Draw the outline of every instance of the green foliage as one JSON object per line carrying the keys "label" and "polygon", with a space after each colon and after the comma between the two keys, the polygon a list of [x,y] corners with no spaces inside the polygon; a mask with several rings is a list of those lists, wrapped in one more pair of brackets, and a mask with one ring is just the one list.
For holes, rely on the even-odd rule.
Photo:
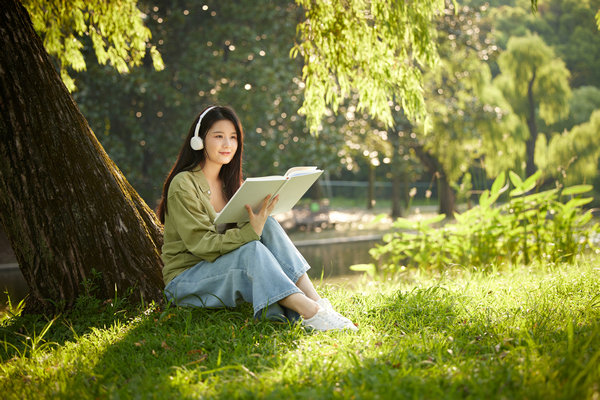
{"label": "green foliage", "polygon": [[302,102],[301,61],[289,59],[289,50],[295,36],[295,26],[300,16],[300,8],[291,1],[275,4],[266,0],[247,2],[227,2],[208,0],[199,6],[196,0],[159,0],[138,5],[148,17],[146,24],[151,30],[166,66],[164,71],[158,72],[146,65],[120,76],[112,69],[91,64],[88,71],[77,75],[79,89],[75,94],[76,100],[102,144],[135,188],[151,206],[160,195],[162,181],[172,165],[196,114],[209,104],[231,105],[240,117],[245,133],[245,173],[249,176],[277,174],[294,165],[317,165],[331,172],[340,167],[337,152],[341,145],[339,135],[329,134],[314,138],[309,134],[305,119],[296,113]]}
{"label": "green foliage", "polygon": [[536,145],[536,165],[543,171],[545,176],[556,178],[560,181],[569,184],[581,182],[589,182],[598,174],[598,160],[600,153],[600,109],[592,114],[589,121],[575,126],[567,132],[553,134],[546,144],[546,136],[539,136],[540,141]]}
{"label": "green foliage", "polygon": [[[519,154],[511,145],[513,141],[506,138],[506,132],[512,131],[519,121],[500,91],[491,83],[491,75],[487,62],[496,55],[497,47],[479,28],[487,7],[458,6],[447,1],[445,10],[433,19],[437,33],[437,47],[439,59],[435,67],[424,71],[424,96],[429,117],[430,130],[423,124],[414,123],[407,119],[397,103],[394,107],[394,128],[383,131],[383,126],[368,120],[367,116],[359,114],[354,106],[339,109],[351,120],[339,131],[346,132],[359,131],[363,134],[348,135],[346,142],[352,149],[343,151],[345,156],[341,161],[350,168],[356,166],[353,148],[356,153],[370,157],[379,154],[385,156],[384,161],[393,162],[391,175],[400,173],[403,181],[410,182],[424,167],[415,166],[417,157],[414,148],[422,148],[434,162],[419,160],[430,173],[436,176],[444,175],[454,187],[462,176],[475,162],[480,163],[484,156],[489,173],[512,167]],[[369,139],[365,139],[361,136],[384,137],[390,145],[385,153]]]}
{"label": "green foliage", "polygon": [[[519,119],[513,127],[512,138],[517,147],[526,147],[525,155],[526,171],[532,173],[536,170],[534,153],[536,143],[538,139],[538,116],[547,124],[551,124],[568,115],[571,92],[568,79],[569,73],[562,60],[556,58],[552,49],[537,35],[528,35],[521,37],[511,37],[508,42],[507,50],[499,55],[498,62],[501,73],[494,80],[495,85],[500,89],[510,105],[512,111]],[[521,160],[517,159],[511,169],[519,169]]]}
{"label": "green foliage", "polygon": [[538,7],[537,0],[531,0],[531,6],[532,12],[537,12]]}
{"label": "green foliage", "polygon": [[423,82],[420,68],[433,66],[437,60],[435,45],[435,30],[431,19],[444,8],[444,0],[428,0],[417,2],[401,2],[353,0],[342,3],[334,2],[317,2],[306,0],[296,0],[305,9],[305,20],[298,25],[299,42],[295,45],[290,54],[294,57],[299,53],[304,59],[303,78],[305,85],[304,102],[300,111],[307,116],[307,122],[312,132],[318,132],[320,123],[329,106],[336,113],[339,106],[354,93],[358,93],[357,109],[368,113],[388,126],[393,125],[392,107],[398,102],[409,117],[424,118],[425,106],[422,91]]}
{"label": "green foliage", "polygon": [[148,44],[151,37],[150,30],[144,26],[144,16],[136,6],[137,0],[106,1],[102,0],[72,0],[67,2],[60,0],[22,0],[32,19],[34,28],[42,38],[47,52],[58,60],[62,80],[70,91],[75,90],[75,83],[67,69],[78,71],[86,70],[86,64],[83,53],[84,40],[90,40],[99,63],[103,65],[109,63],[120,73],[127,73],[132,67],[140,65],[148,50],[155,69],[160,70],[164,68],[161,56],[154,45]]}
{"label": "green foliage", "polygon": [[529,103],[528,95],[530,88],[534,101],[534,105],[539,105],[539,115],[545,122],[550,124],[567,115],[568,111],[568,101],[571,96],[568,80],[570,75],[563,62],[554,55],[554,51],[537,35],[518,37],[514,37],[509,40],[507,50],[500,55],[498,62],[502,73],[497,79],[498,84],[511,104],[513,111],[525,120],[529,115],[531,105]]}
{"label": "green foliage", "polygon": [[[431,118],[433,129],[425,135],[419,135],[418,142],[438,160],[451,184],[455,184],[474,162],[485,158],[491,167],[501,163],[495,161],[500,159],[504,162],[518,152],[508,150],[508,145],[512,141],[502,137],[516,125],[515,115],[501,93],[492,83],[491,73],[487,63],[497,55],[497,45],[478,28],[482,23],[486,7],[476,8],[449,4],[444,14],[435,20],[439,38],[439,48],[440,61],[437,67],[426,73],[425,95],[428,111]],[[493,173],[495,169],[491,168],[488,173]]]}
{"label": "green foliage", "polygon": [[552,264],[572,262],[576,256],[590,249],[597,249],[597,236],[600,231],[597,223],[591,223],[592,210],[585,211],[582,207],[591,202],[592,198],[578,197],[592,189],[592,185],[580,185],[531,193],[541,175],[540,171],[523,181],[519,176],[511,171],[509,176],[513,189],[508,192],[508,201],[502,204],[496,204],[501,195],[509,189],[505,174],[501,174],[494,182],[491,189],[483,192],[477,206],[461,214],[455,214],[456,222],[448,223],[439,229],[433,226],[442,220],[444,215],[422,220],[399,219],[392,224],[398,231],[384,236],[384,245],[378,245],[369,252],[378,262],[377,271],[384,275],[397,273],[408,267],[431,267],[443,269],[453,265],[483,267],[493,265],[544,262]]}
{"label": "green foliage", "polygon": [[357,333],[305,333],[300,327],[253,321],[251,307],[215,310],[170,307],[124,308],[113,314],[108,304],[59,316],[43,336],[45,341],[58,343],[32,355],[18,333],[39,332],[48,322],[40,315],[17,316],[0,324],[0,340],[17,347],[0,345],[0,391],[4,400],[72,398],[85,399],[150,398],[220,398],[311,399],[368,398],[485,399],[592,398],[598,392],[600,347],[599,307],[600,277],[596,258],[576,264],[559,266],[514,267],[488,273],[457,269],[439,275],[413,271],[404,281],[368,282],[351,291],[324,283],[318,289],[341,312],[359,324]]}
{"label": "green foliage", "polygon": [[540,131],[549,132],[554,132],[563,133],[565,130],[570,131],[574,126],[589,122],[591,116],[594,111],[600,109],[600,88],[593,86],[582,86],[573,90],[572,94],[573,94],[569,101],[569,114],[567,118],[561,120],[556,123],[546,127],[541,127]]}
{"label": "green foliage", "polygon": [[[565,63],[571,74],[571,86],[575,88],[584,85],[600,86],[600,35],[598,35],[598,26],[595,16],[600,8],[600,0],[540,0],[537,12],[532,13],[530,9],[530,2],[526,0],[497,0],[491,3],[489,18],[486,25],[480,27],[485,30],[491,29],[491,35],[501,49],[506,49],[507,43],[511,36],[525,36],[531,33],[538,34],[556,53]],[[467,3],[479,3],[484,1],[474,0],[467,0]]]}

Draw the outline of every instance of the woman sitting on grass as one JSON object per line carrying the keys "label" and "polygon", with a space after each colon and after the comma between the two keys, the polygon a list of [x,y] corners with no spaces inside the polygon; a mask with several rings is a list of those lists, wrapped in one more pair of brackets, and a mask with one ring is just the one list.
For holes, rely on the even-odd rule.
{"label": "woman sitting on grass", "polygon": [[165,293],[168,299],[179,305],[206,307],[234,307],[242,299],[253,304],[255,319],[263,315],[270,320],[295,321],[301,316],[303,325],[321,331],[346,329],[357,330],[352,322],[335,311],[328,300],[319,296],[306,273],[310,267],[275,219],[269,216],[278,198],[265,198],[257,214],[246,204],[250,222],[236,225],[215,226],[214,222],[216,215],[239,188],[242,180],[243,130],[234,111],[226,107],[211,106],[205,109],[196,119],[164,184],[161,201],[158,207],[159,218],[164,225],[164,241],[162,252]]}

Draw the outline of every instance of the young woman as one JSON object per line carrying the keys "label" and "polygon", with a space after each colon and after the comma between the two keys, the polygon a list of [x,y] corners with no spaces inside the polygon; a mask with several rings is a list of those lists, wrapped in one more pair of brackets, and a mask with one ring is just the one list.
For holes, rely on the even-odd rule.
{"label": "young woman", "polygon": [[335,311],[328,300],[319,296],[306,273],[310,267],[292,243],[280,225],[269,215],[278,199],[265,198],[259,211],[255,214],[248,205],[249,222],[236,225],[215,226],[214,221],[216,215],[239,188],[242,180],[243,130],[234,111],[226,107],[212,106],[207,108],[195,119],[177,159],[164,184],[158,215],[164,226],[164,241],[162,252],[165,293],[168,299],[179,305],[206,307],[233,307],[242,300],[252,303],[255,317],[263,316],[271,320],[294,321],[301,317],[303,325],[321,331],[346,329],[357,330],[352,322]]}

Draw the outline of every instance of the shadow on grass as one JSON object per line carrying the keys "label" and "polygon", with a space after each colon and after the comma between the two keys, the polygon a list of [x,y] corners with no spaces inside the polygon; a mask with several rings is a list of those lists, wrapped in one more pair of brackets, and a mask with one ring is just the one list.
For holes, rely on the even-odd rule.
{"label": "shadow on grass", "polygon": [[[163,309],[154,308],[136,315],[123,309],[113,314],[105,310],[110,304],[101,304],[101,313],[93,313],[99,303],[89,299],[86,317],[74,322],[71,317],[81,316],[82,310],[75,309],[72,313],[57,320],[41,342],[52,343],[53,352],[67,349],[73,340],[78,348],[74,354],[58,356],[47,369],[50,373],[37,377],[26,386],[20,386],[21,380],[33,378],[18,368],[5,376],[8,386],[16,382],[15,395],[39,397],[42,392],[49,396],[62,396],[88,398],[125,397],[145,397],[176,398],[185,397],[185,384],[199,383],[213,375],[227,370],[256,380],[254,371],[275,368],[288,351],[295,348],[304,331],[297,326],[253,320],[251,306],[246,305],[231,309],[215,310],[192,308],[167,307]],[[1,361],[10,363],[17,357],[30,358],[32,354],[23,338],[31,333],[40,331],[46,321],[45,317],[37,315],[24,315],[12,319],[9,324],[0,327],[0,339],[16,346],[3,346],[0,350]],[[56,367],[74,362],[81,365],[69,372],[63,373]],[[177,382],[180,375],[183,382]]]}
{"label": "shadow on grass", "polygon": [[[463,295],[435,286],[394,293],[374,303],[355,301],[355,313],[361,329],[357,334],[337,333],[306,334],[301,328],[264,322],[254,322],[250,305],[226,310],[178,308],[154,309],[127,317],[125,312],[107,313],[108,304],[103,303],[104,312],[97,321],[78,333],[77,328],[63,328],[78,338],[80,352],[88,352],[89,364],[59,377],[50,376],[33,383],[32,395],[44,391],[61,396],[89,398],[187,398],[206,397],[229,398],[376,398],[585,398],[597,391],[600,374],[598,370],[600,323],[557,325],[553,323],[534,326],[546,318],[539,315],[501,318],[501,310],[466,308]],[[69,337],[57,329],[48,339],[66,346]],[[52,389],[53,380],[60,382],[56,389]]]}
{"label": "shadow on grass", "polygon": [[[31,341],[38,341],[42,343],[52,342],[53,346],[63,346],[65,342],[75,340],[79,337],[87,334],[96,329],[101,329],[119,323],[125,323],[137,310],[127,304],[127,300],[107,300],[103,301],[92,297],[84,296],[78,298],[73,308],[66,313],[52,316],[37,314],[22,314],[12,317],[5,317],[0,324],[0,343],[6,344],[0,347],[0,360],[6,360],[21,354],[27,354]],[[50,329],[42,335],[46,327]]]}

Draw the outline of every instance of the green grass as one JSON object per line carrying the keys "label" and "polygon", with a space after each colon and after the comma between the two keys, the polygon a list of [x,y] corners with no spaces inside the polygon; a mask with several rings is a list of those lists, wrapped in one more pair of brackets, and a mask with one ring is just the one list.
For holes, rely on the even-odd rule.
{"label": "green grass", "polygon": [[456,269],[442,273],[408,272],[397,281],[364,282],[351,289],[321,284],[320,289],[340,311],[358,324],[359,333],[305,333],[300,327],[252,321],[250,307],[224,310],[149,307],[142,312],[121,300],[103,301],[83,297],[72,312],[52,319],[30,315],[0,318],[0,392],[3,399],[44,398],[156,398],[163,399],[210,398],[390,398],[486,398],[596,399],[600,394],[600,270],[597,257],[564,266],[518,267],[484,271]]}

